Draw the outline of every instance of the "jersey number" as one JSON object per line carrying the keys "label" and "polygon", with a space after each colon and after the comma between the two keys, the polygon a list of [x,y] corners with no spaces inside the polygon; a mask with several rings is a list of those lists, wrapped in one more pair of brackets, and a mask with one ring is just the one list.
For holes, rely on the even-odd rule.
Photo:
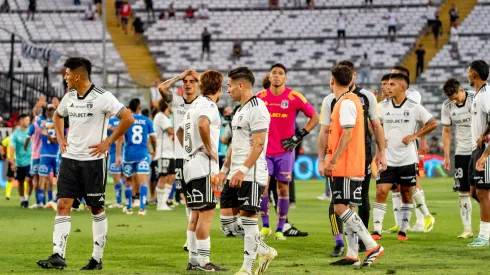
{"label": "jersey number", "polygon": [[131,140],[133,144],[141,144],[143,140],[143,127],[140,125],[135,125],[132,129],[132,138]]}
{"label": "jersey number", "polygon": [[456,168],[455,171],[455,175],[453,176],[457,179],[459,179],[463,178],[463,168]]}
{"label": "jersey number", "polygon": [[185,133],[184,140],[185,145],[184,149],[185,149],[187,153],[191,153],[192,151],[192,145],[191,136],[189,131],[191,126],[190,123],[186,123],[185,126],[184,135]]}

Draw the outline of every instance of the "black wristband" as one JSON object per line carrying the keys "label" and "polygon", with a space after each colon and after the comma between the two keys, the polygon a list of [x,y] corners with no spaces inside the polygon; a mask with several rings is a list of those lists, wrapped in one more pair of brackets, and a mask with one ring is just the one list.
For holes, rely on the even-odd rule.
{"label": "black wristband", "polygon": [[299,133],[300,136],[303,137],[309,134],[308,130],[307,132],[305,128],[303,128]]}

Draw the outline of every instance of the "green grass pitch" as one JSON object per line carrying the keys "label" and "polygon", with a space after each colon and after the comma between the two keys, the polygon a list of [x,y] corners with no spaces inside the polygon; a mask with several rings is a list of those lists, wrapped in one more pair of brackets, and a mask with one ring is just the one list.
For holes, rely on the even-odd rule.
{"label": "green grass pitch", "polygon": [[[297,181],[297,209],[290,210],[290,219],[299,229],[308,231],[310,235],[304,238],[290,238],[286,241],[276,241],[270,238],[265,241],[278,250],[279,256],[271,264],[268,274],[455,274],[490,274],[490,248],[470,248],[466,246],[469,240],[459,240],[455,237],[463,230],[459,214],[458,195],[452,191],[452,179],[448,178],[422,180],[429,209],[436,219],[434,230],[429,233],[408,233],[409,241],[403,243],[396,240],[396,234],[391,235],[385,234],[380,242],[385,248],[385,253],[371,268],[331,267],[328,264],[335,259],[329,257],[333,244],[328,215],[328,202],[316,200],[316,196],[321,194],[324,186],[322,181]],[[103,259],[104,269],[99,273],[108,274],[180,274],[199,273],[185,271],[189,255],[181,249],[185,241],[186,219],[184,208],[179,205],[174,212],[157,213],[154,206],[150,206],[146,217],[127,216],[119,209],[107,209],[109,225],[108,240]],[[43,270],[36,265],[37,260],[48,256],[51,252],[54,211],[46,209],[32,210],[20,209],[17,194],[9,201],[5,201],[3,190],[0,199],[0,274],[79,274],[78,269],[89,260],[92,250],[92,219],[88,211],[72,213],[72,230],[68,241],[67,256],[68,269],[62,271],[52,270]],[[229,274],[234,274],[241,266],[243,258],[243,242],[237,238],[225,238],[219,228],[219,211],[216,210],[211,235],[212,244],[211,259],[217,264],[230,269]],[[477,235],[479,227],[479,206],[473,202],[473,231]],[[390,198],[384,224],[385,228],[393,225],[393,216]],[[111,184],[107,187],[108,199],[113,199],[113,188]],[[374,183],[371,187],[372,200],[374,195]],[[272,213],[271,222],[276,220],[276,215]]]}

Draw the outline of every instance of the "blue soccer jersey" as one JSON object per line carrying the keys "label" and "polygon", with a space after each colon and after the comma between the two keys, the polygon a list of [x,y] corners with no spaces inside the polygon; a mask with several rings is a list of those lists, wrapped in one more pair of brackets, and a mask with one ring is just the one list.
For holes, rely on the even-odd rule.
{"label": "blue soccer jersey", "polygon": [[149,154],[148,147],[148,139],[149,135],[155,135],[153,125],[150,119],[142,115],[134,114],[133,116],[135,121],[131,127],[126,131],[125,136],[125,141],[124,162],[140,161],[147,158]]}
{"label": "blue soccer jersey", "polygon": [[[109,128],[111,127],[116,128],[118,125],[120,121],[120,119],[116,117],[111,117],[109,120]],[[113,143],[110,148],[109,150],[109,154],[111,155],[115,155],[116,153],[116,143]],[[113,131],[109,129],[107,131],[107,136],[109,137],[112,133]]]}
{"label": "blue soccer jersey", "polygon": [[[56,143],[51,143],[48,138],[48,136],[42,133],[41,136],[42,142],[41,153],[41,157],[46,156],[52,157],[56,158],[58,154],[59,149],[59,145],[56,141]],[[47,134],[54,138],[56,138],[56,134],[53,123],[53,120],[49,119],[47,119],[45,125],[41,126],[42,130],[47,130]]]}

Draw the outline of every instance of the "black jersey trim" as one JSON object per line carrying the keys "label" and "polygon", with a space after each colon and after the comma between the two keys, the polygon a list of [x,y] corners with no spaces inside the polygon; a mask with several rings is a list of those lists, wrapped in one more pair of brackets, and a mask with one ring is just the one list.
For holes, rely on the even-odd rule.
{"label": "black jersey trim", "polygon": [[406,96],[405,98],[401,104],[397,106],[398,105],[395,105],[393,98],[391,101],[393,108],[401,108],[408,99]]}
{"label": "black jersey trim", "polygon": [[77,99],[79,100],[83,100],[91,93],[95,86],[93,83],[90,88],[88,90],[84,95],[80,97],[78,93],[77,91]]}

